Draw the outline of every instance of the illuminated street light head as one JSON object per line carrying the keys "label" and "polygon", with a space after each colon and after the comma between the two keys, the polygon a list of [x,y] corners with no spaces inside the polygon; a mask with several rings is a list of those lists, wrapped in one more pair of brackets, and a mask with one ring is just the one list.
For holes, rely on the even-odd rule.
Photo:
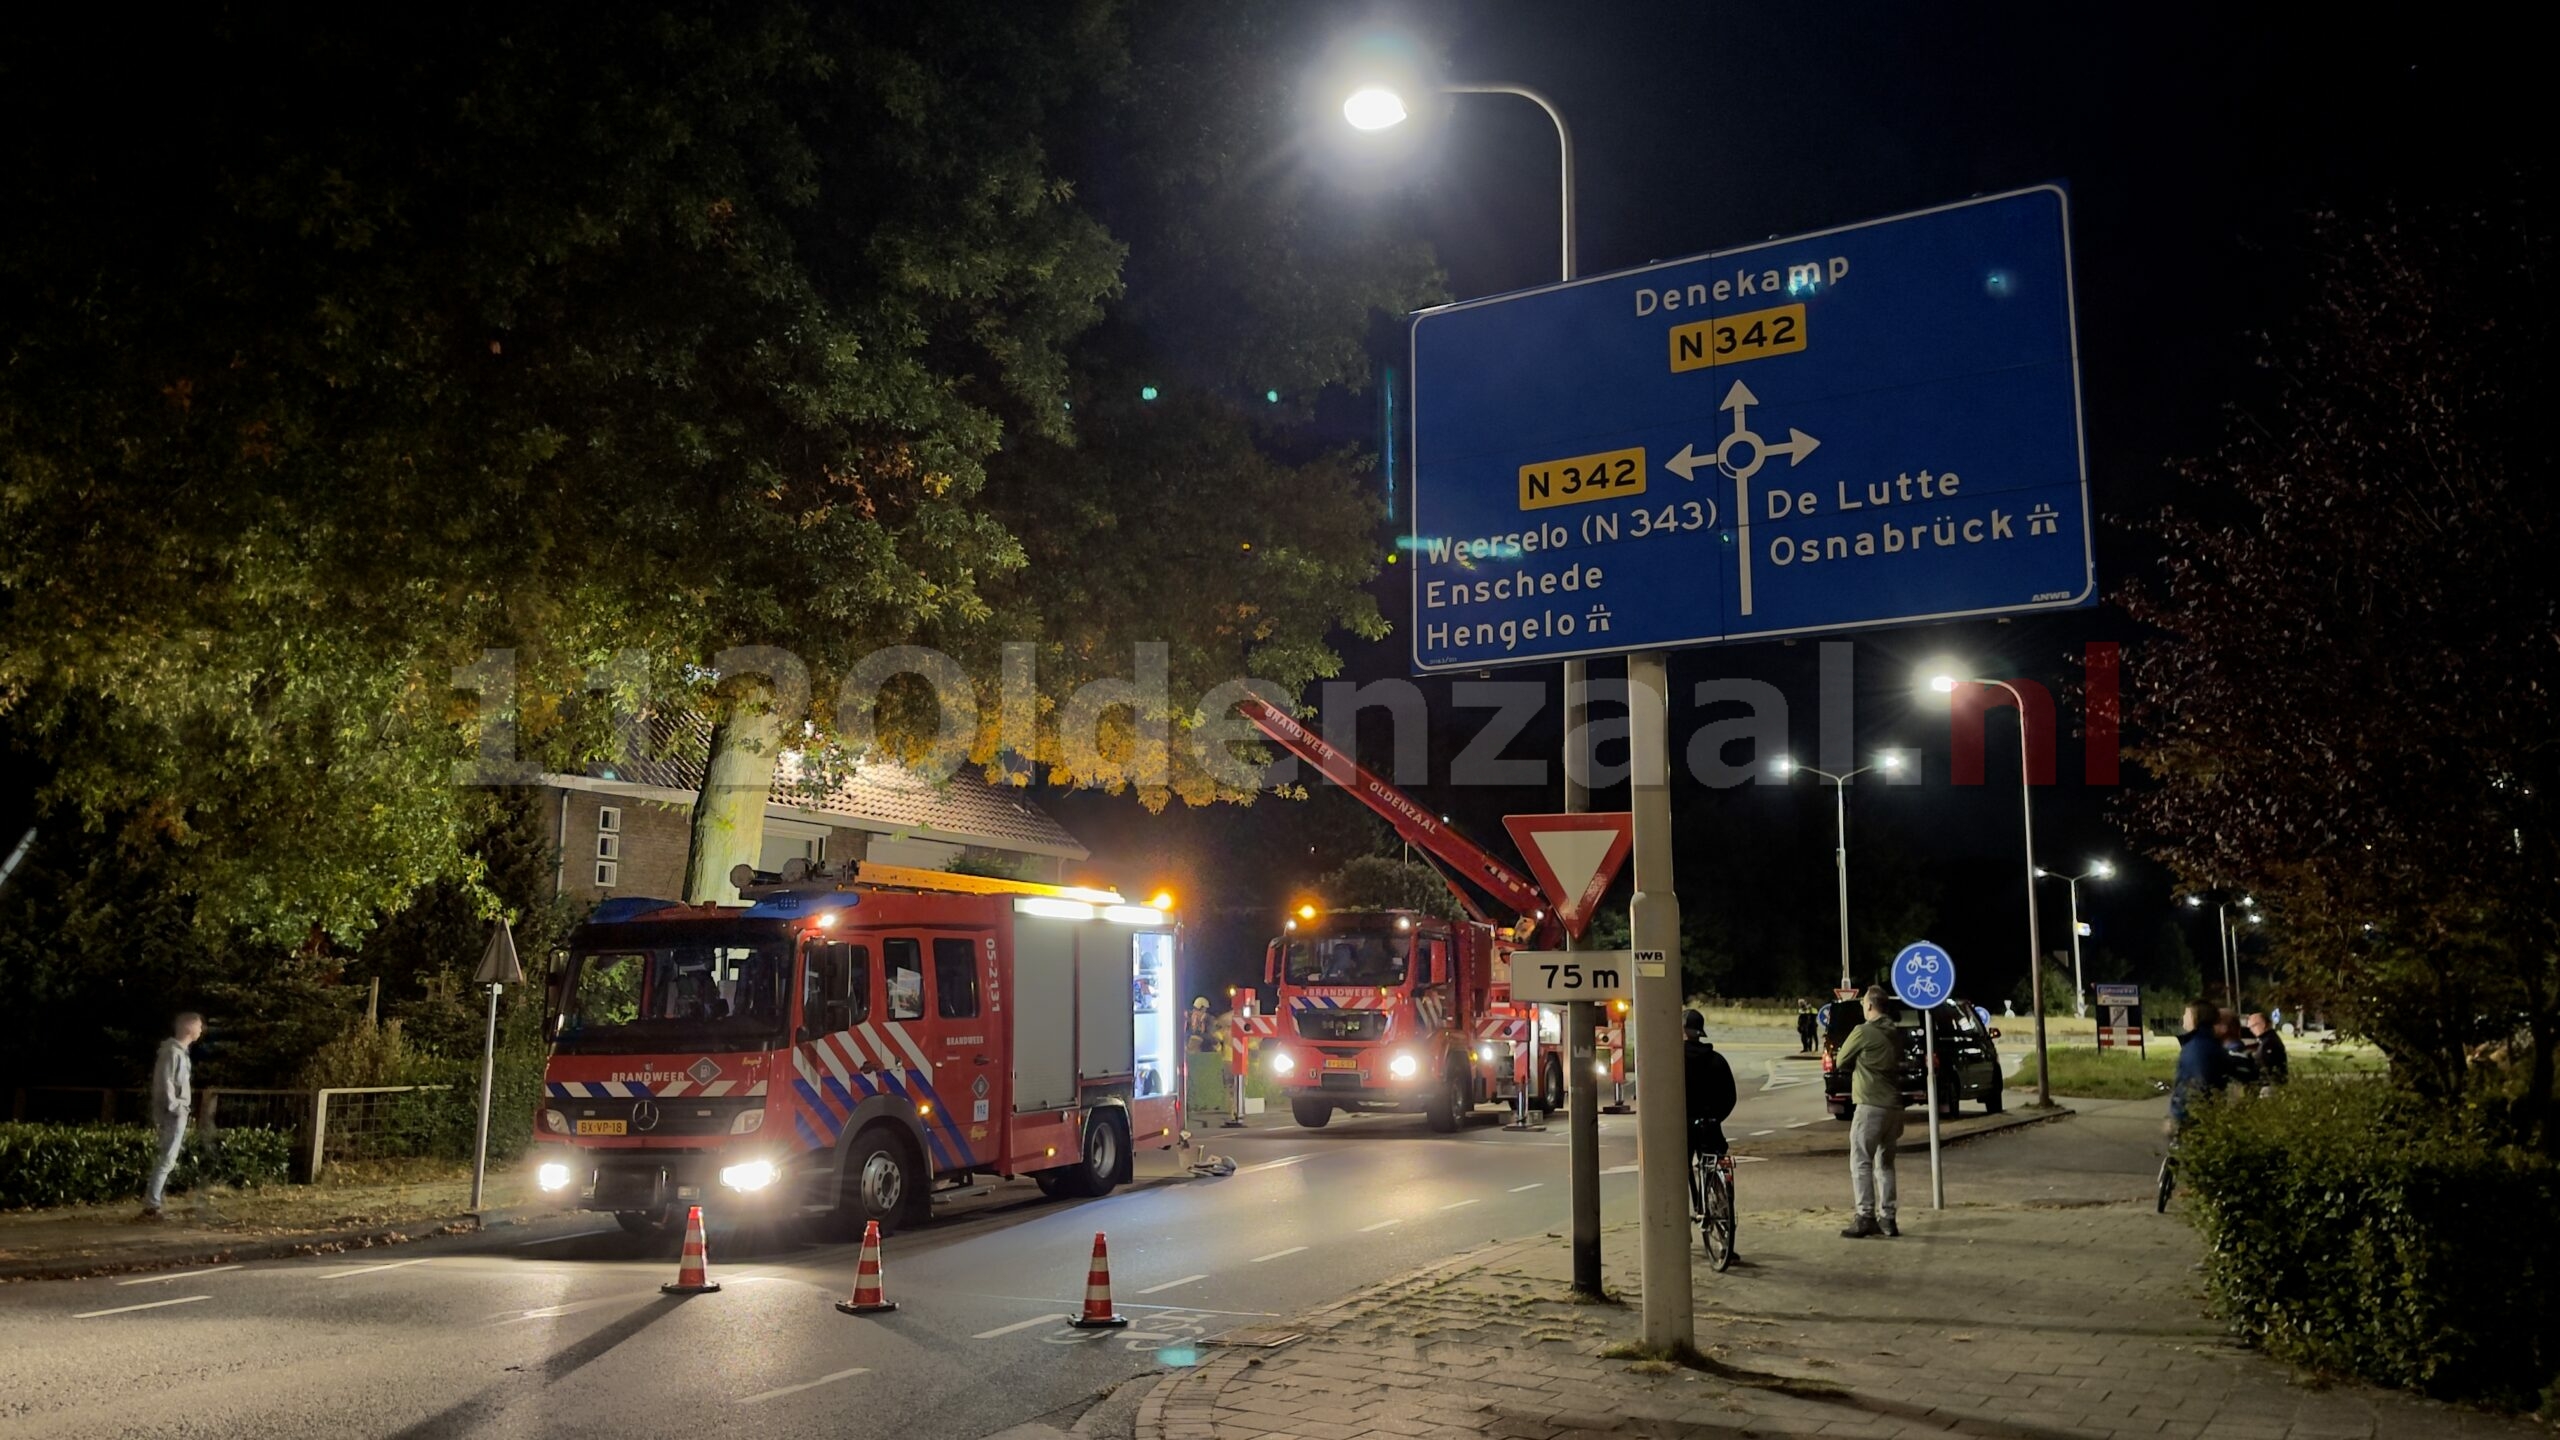
{"label": "illuminated street light head", "polygon": [[2111,863],[2105,860],[2096,860],[2091,863],[2090,872],[2094,877],[2101,879],[2111,878],[2115,872]]}
{"label": "illuminated street light head", "polygon": [[1901,752],[1888,750],[1881,753],[1877,766],[1888,773],[1897,773],[1902,766],[1903,758]]}
{"label": "illuminated street light head", "polygon": [[1957,688],[1958,680],[1954,675],[1941,673],[1930,677],[1929,685],[1934,692],[1942,694],[1952,693]]}
{"label": "illuminated street light head", "polygon": [[1779,755],[1772,760],[1771,769],[1776,775],[1785,776],[1791,774],[1795,767],[1791,757],[1784,755]]}
{"label": "illuminated street light head", "polygon": [[2191,908],[2200,908],[2203,903],[2201,896],[2191,894],[2185,897],[2185,903]]}
{"label": "illuminated street light head", "polygon": [[2037,878],[2047,878],[2052,872],[2043,867],[2039,866],[2034,868],[2033,874]]}
{"label": "illuminated street light head", "polygon": [[1408,119],[1408,111],[1400,96],[1392,90],[1381,86],[1372,85],[1360,88],[1347,97],[1343,105],[1343,118],[1356,129],[1373,132],[1388,129]]}

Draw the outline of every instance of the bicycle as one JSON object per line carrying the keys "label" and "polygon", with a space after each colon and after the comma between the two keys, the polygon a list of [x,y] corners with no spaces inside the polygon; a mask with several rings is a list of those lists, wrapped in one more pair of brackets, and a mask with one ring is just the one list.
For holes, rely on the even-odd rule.
{"label": "bicycle", "polygon": [[1699,1228],[1702,1244],[1712,1270],[1726,1271],[1735,1259],[1736,1225],[1737,1220],[1734,1187],[1735,1164],[1730,1154],[1692,1152],[1692,1220]]}
{"label": "bicycle", "polygon": [[[2175,1162],[2178,1140],[2176,1121],[2167,1122],[2167,1148],[2162,1159],[2157,1178],[2156,1213],[2165,1213],[2175,1188]],[[2173,1087],[2163,1082],[2153,1081],[2155,1092],[2167,1094]]]}

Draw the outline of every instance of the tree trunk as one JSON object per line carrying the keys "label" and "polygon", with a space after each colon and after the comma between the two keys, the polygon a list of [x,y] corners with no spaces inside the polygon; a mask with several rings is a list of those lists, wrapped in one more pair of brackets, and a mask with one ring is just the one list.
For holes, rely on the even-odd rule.
{"label": "tree trunk", "polygon": [[760,697],[742,697],[732,702],[712,729],[703,783],[694,802],[683,899],[692,904],[739,903],[740,897],[729,875],[740,862],[753,866],[760,857],[766,806],[781,747],[782,716]]}

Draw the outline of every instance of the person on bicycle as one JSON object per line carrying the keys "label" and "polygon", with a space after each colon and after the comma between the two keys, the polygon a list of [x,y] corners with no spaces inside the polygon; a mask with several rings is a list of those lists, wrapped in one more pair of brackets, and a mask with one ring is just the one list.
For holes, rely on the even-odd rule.
{"label": "person on bicycle", "polygon": [[1728,1061],[1704,1039],[1704,1018],[1700,1011],[1691,1008],[1683,1013],[1683,1050],[1690,1153],[1724,1156],[1729,1150],[1722,1126],[1737,1104],[1737,1089]]}
{"label": "person on bicycle", "polygon": [[2187,1006],[2169,1102],[2169,1128],[2173,1143],[2190,1122],[2190,1106],[2201,1097],[2221,1094],[2228,1085],[2246,1077],[2242,1061],[2226,1050],[2220,1031],[2221,1012],[2211,1003],[2198,1001]]}

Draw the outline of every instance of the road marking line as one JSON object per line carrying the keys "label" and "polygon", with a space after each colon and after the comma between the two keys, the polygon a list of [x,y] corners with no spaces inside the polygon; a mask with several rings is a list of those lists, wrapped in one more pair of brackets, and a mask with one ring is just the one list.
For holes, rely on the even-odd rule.
{"label": "road marking line", "polygon": [[1543,1182],[1533,1182],[1526,1185],[1511,1188],[1507,1193],[1521,1193],[1538,1188],[1542,1188]]}
{"label": "road marking line", "polygon": [[1241,1167],[1240,1173],[1247,1173],[1281,1167],[1299,1163],[1308,1158],[1306,1152]]}
{"label": "road marking line", "polygon": [[587,1238],[612,1233],[600,1229],[515,1242],[517,1248],[547,1245],[580,1238]]}
{"label": "road marking line", "polygon": [[976,1340],[992,1339],[1048,1324],[1055,1324],[1069,1317],[1058,1314],[1051,1314],[1036,1317],[974,1334],[970,1338]]}
{"label": "road marking line", "polygon": [[136,1304],[75,1314],[72,1318],[79,1319],[96,1318],[203,1301],[213,1298],[207,1295],[197,1295]]}
{"label": "road marking line", "polygon": [[1287,1248],[1252,1258],[1248,1263],[1258,1264],[1303,1252],[1309,1247],[1301,1245]]}
{"label": "road marking line", "polygon": [[1598,1173],[1605,1175],[1636,1173],[1639,1167],[1634,1164],[1627,1164],[1603,1169]]}
{"label": "road marking line", "polygon": [[1447,1211],[1465,1207],[1480,1203],[1480,1199],[1468,1199],[1441,1206],[1440,1210]]}
{"label": "road marking line", "polygon": [[1805,1121],[1791,1122],[1786,1128],[1802,1128],[1813,1123],[1809,1120]]}
{"label": "road marking line", "polygon": [[428,1263],[438,1257],[422,1257],[420,1258],[361,1267],[339,1271],[318,1277],[322,1279],[338,1279]]}
{"label": "road marking line", "polygon": [[1755,1138],[1772,1134],[1774,1130],[1763,1129],[1750,1132],[1750,1137]]}
{"label": "road marking line", "polygon": [[243,1268],[243,1264],[230,1264],[203,1269],[124,1280],[114,1282],[118,1287],[148,1284],[166,1283],[173,1280],[217,1273]]}
{"label": "road marking line", "polygon": [[738,1403],[751,1405],[767,1400],[802,1392],[870,1372],[868,1367],[857,1367],[832,1373],[811,1381],[770,1390],[747,1397]]}
{"label": "road marking line", "polygon": [[1141,1289],[1135,1293],[1145,1295],[1157,1293],[1200,1281],[1209,1277],[1202,1272]]}
{"label": "road marking line", "polygon": [[1402,1216],[1380,1221],[1360,1228],[1360,1233],[1367,1233],[1400,1224]]}

